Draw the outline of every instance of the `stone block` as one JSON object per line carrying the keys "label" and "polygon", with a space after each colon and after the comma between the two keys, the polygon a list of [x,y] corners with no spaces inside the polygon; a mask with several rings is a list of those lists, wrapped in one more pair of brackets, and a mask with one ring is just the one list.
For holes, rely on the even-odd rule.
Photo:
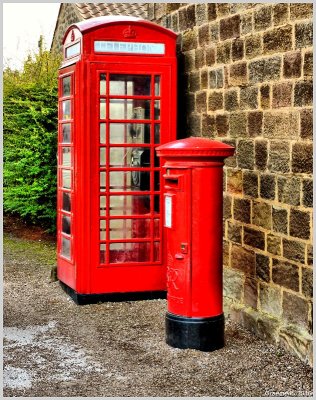
{"label": "stone block", "polygon": [[281,56],[276,56],[249,62],[249,82],[253,84],[256,83],[268,81],[273,80],[279,80],[281,71]]}
{"label": "stone block", "polygon": [[258,317],[257,326],[257,335],[262,339],[270,343],[275,343],[278,341],[278,337],[279,321],[277,318],[266,315],[261,315]]}
{"label": "stone block", "polygon": [[241,194],[242,192],[242,172],[243,171],[239,170],[228,169],[227,172],[227,191],[233,194]]}
{"label": "stone block", "polygon": [[297,173],[303,173],[312,174],[313,170],[313,147],[312,143],[301,142],[293,143],[292,154],[292,172]]}
{"label": "stone block", "polygon": [[216,135],[216,122],[215,117],[216,116],[204,113],[202,115],[202,135],[204,136],[211,137],[215,137]]}
{"label": "stone block", "polygon": [[238,109],[239,107],[239,103],[237,90],[233,89],[231,90],[225,90],[224,95],[224,106],[225,110],[230,111],[234,111]]}
{"label": "stone block", "polygon": [[183,53],[184,57],[184,72],[186,72],[187,73],[195,70],[195,51],[193,50],[191,51],[185,52]]}
{"label": "stone block", "polygon": [[255,10],[254,15],[254,29],[257,31],[264,30],[268,28],[272,25],[272,6],[268,5],[266,5],[257,10]]}
{"label": "stone block", "polygon": [[202,121],[201,116],[200,114],[196,114],[192,113],[194,114],[189,115],[188,120],[188,130],[195,136],[201,136],[201,123]]}
{"label": "stone block", "polygon": [[259,294],[260,308],[262,312],[269,314],[276,317],[280,317],[282,312],[281,299],[281,289],[277,287],[274,287],[260,282],[259,289]]}
{"label": "stone block", "polygon": [[265,137],[273,139],[276,138],[297,138],[299,135],[299,113],[296,111],[268,111],[264,114],[263,129],[263,133]]}
{"label": "stone block", "polygon": [[224,17],[230,14],[231,4],[229,3],[217,3],[217,17]]}
{"label": "stone block", "polygon": [[228,228],[227,235],[229,240],[233,242],[241,244],[242,236],[242,230],[241,225],[235,222],[228,221]]}
{"label": "stone block", "polygon": [[246,84],[248,80],[247,75],[247,63],[245,62],[240,62],[238,63],[232,64],[229,69],[229,84],[232,86],[244,85]]}
{"label": "stone block", "polygon": [[309,268],[302,268],[302,292],[304,296],[311,298],[313,297],[313,270]]}
{"label": "stone block", "polygon": [[252,224],[266,229],[271,229],[272,223],[272,214],[271,205],[267,203],[258,201],[253,201],[252,210]]}
{"label": "stone block", "polygon": [[281,254],[281,238],[272,234],[268,234],[267,237],[267,251],[272,254],[280,256]]}
{"label": "stone block", "polygon": [[216,20],[217,16],[216,8],[216,4],[214,3],[207,3],[207,11],[208,21],[211,21]]}
{"label": "stone block", "polygon": [[304,76],[307,77],[312,77],[313,75],[313,52],[306,52],[304,56],[304,68],[303,66]]}
{"label": "stone block", "polygon": [[303,186],[302,188],[303,190],[302,205],[306,207],[313,207],[313,180],[311,179],[304,179],[303,182]]}
{"label": "stone block", "polygon": [[212,66],[214,65],[216,60],[215,53],[215,47],[211,46],[206,48],[206,65],[208,66]]}
{"label": "stone block", "polygon": [[196,108],[197,112],[201,113],[207,111],[207,94],[205,90],[196,93]]}
{"label": "stone block", "polygon": [[243,243],[246,245],[262,250],[264,250],[265,246],[265,236],[264,232],[251,228],[245,226],[244,229],[244,234]]}
{"label": "stone block", "polygon": [[282,203],[285,203],[291,205],[297,205],[297,207],[300,203],[300,195],[301,191],[300,184],[300,180],[299,178],[294,176],[295,177],[278,177],[278,201]]}
{"label": "stone block", "polygon": [[290,52],[283,55],[283,77],[286,78],[299,78],[301,75],[301,71],[302,59],[301,52]]}
{"label": "stone block", "polygon": [[207,22],[208,19],[207,14],[207,8],[205,3],[200,3],[196,4],[195,12],[195,16],[196,24],[198,26],[203,24]]}
{"label": "stone block", "polygon": [[[226,159],[225,159],[224,163],[226,167],[230,167],[235,168],[237,167],[236,156],[235,154],[234,156],[230,157]],[[223,138],[222,141],[222,142],[232,146],[236,148],[236,140],[234,139]]]}
{"label": "stone block", "polygon": [[200,46],[204,46],[209,44],[210,37],[209,32],[209,25],[207,24],[203,24],[205,25],[200,26],[198,30],[198,41]]}
{"label": "stone block", "polygon": [[256,140],[255,143],[255,164],[256,168],[263,171],[265,170],[267,166],[268,154],[268,142],[265,140]]}
{"label": "stone block", "polygon": [[229,242],[227,240],[223,240],[223,265],[225,266],[229,266]]}
{"label": "stone block", "polygon": [[217,42],[219,39],[219,24],[218,22],[214,22],[209,25],[210,33],[210,41],[213,42]]}
{"label": "stone block", "polygon": [[237,164],[239,168],[252,170],[254,167],[254,142],[251,140],[239,140],[236,152],[237,158]]}
{"label": "stone block", "polygon": [[275,189],[276,185],[276,179],[274,175],[270,174],[262,174],[260,177],[260,197],[264,199],[274,200],[276,191]]}
{"label": "stone block", "polygon": [[217,63],[220,64],[228,64],[230,63],[231,53],[231,46],[230,42],[222,42],[224,43],[219,43],[217,46]]}
{"label": "stone block", "polygon": [[304,109],[300,111],[300,123],[301,137],[304,139],[308,139],[312,140],[313,136],[313,113],[311,109]]}
{"label": "stone block", "polygon": [[300,297],[295,294],[284,292],[283,295],[283,317],[288,323],[300,326],[304,329],[308,330],[308,310],[309,308],[307,300]]}
{"label": "stone block", "polygon": [[224,114],[223,115],[219,114],[217,115],[216,116],[216,126],[217,136],[224,137],[228,135],[229,129],[229,120],[228,115]]}
{"label": "stone block", "polygon": [[201,73],[200,82],[201,89],[208,89],[209,82],[208,81],[208,71],[207,69],[203,69],[199,72]]}
{"label": "stone block", "polygon": [[257,287],[257,281],[254,279],[248,278],[246,277],[244,285],[244,302],[246,306],[249,306],[253,308],[253,309],[257,309],[258,292]]}
{"label": "stone block", "polygon": [[219,88],[223,88],[223,81],[224,77],[223,72],[223,68],[216,68],[218,69],[213,69],[209,71],[209,88],[212,89]]}
{"label": "stone block", "polygon": [[268,31],[263,33],[263,52],[266,54],[277,52],[282,52],[287,51],[292,49],[292,25],[288,25],[274,29]]}
{"label": "stone block", "polygon": [[254,35],[247,36],[245,39],[245,52],[246,58],[250,59],[254,58],[258,56],[262,53],[262,36],[259,34],[252,34]]}
{"label": "stone block", "polygon": [[255,274],[255,254],[253,251],[249,250],[246,249],[241,246],[236,244],[232,244],[231,255],[231,267],[239,270],[243,272],[248,276],[254,276]]}
{"label": "stone block", "polygon": [[230,195],[224,194],[223,197],[223,218],[226,219],[230,219],[232,216],[232,198]]}
{"label": "stone block", "polygon": [[213,111],[219,110],[223,109],[223,94],[222,92],[212,91],[209,93],[208,102],[208,110]]}
{"label": "stone block", "polygon": [[247,199],[238,198],[234,198],[233,209],[233,215],[235,220],[245,223],[250,223],[250,201]]}
{"label": "stone block", "polygon": [[258,107],[258,88],[257,86],[253,86],[249,87],[245,86],[247,87],[241,87],[240,90],[240,105],[241,109],[257,109]]}
{"label": "stone block", "polygon": [[251,196],[253,198],[257,198],[258,196],[258,176],[256,172],[244,171],[243,174],[243,194],[247,196]]}
{"label": "stone block", "polygon": [[313,103],[313,81],[309,80],[308,81],[304,81],[296,82],[295,86],[294,87],[294,107],[311,106]]}
{"label": "stone block", "polygon": [[312,266],[313,264],[313,245],[309,244],[307,246],[307,265],[308,265]]}
{"label": "stone block", "polygon": [[304,19],[311,18],[313,15],[313,5],[312,3],[308,4],[309,3],[297,4],[292,4],[294,3],[290,4],[290,19],[293,20]]}
{"label": "stone block", "polygon": [[195,50],[195,69],[201,69],[204,65],[205,67],[205,52],[203,48],[199,48]]}
{"label": "stone block", "polygon": [[299,268],[294,264],[284,261],[277,259],[272,259],[272,278],[273,282],[279,285],[297,292],[299,291]]}
{"label": "stone block", "polygon": [[[279,341],[280,345],[288,351],[288,352],[296,354],[302,361],[309,363],[309,365],[312,365],[312,357],[313,337],[304,331],[300,331],[297,327],[291,326],[286,326],[280,328],[279,335]],[[311,356],[309,359],[309,354]]]}
{"label": "stone block", "polygon": [[250,309],[252,308],[247,308],[242,310],[241,311],[241,319],[242,323],[241,323],[243,327],[255,335],[257,332],[257,325],[258,315],[257,311]]}
{"label": "stone block", "polygon": [[236,300],[241,301],[242,294],[243,290],[244,280],[244,274],[235,270],[230,269],[228,268],[224,268],[223,273],[223,296],[226,297]]}
{"label": "stone block", "polygon": [[270,147],[268,167],[270,171],[274,173],[277,172],[281,172],[285,173],[290,171],[290,143],[287,141],[270,141]]}
{"label": "stone block", "polygon": [[234,138],[245,137],[247,136],[247,114],[244,112],[236,112],[230,114],[230,136]]}
{"label": "stone block", "polygon": [[232,46],[231,51],[232,59],[233,61],[237,61],[242,59],[244,55],[244,41],[241,39],[237,39],[232,41]]}
{"label": "stone block", "polygon": [[311,22],[303,22],[295,25],[295,44],[296,48],[302,48],[312,46],[313,42],[313,23]]}
{"label": "stone block", "polygon": [[298,241],[290,240],[283,238],[283,257],[291,261],[303,263],[305,262],[305,249],[306,245],[303,243]]}
{"label": "stone block", "polygon": [[260,88],[260,104],[263,109],[267,109],[270,108],[270,85],[266,84],[267,85],[262,85]]}
{"label": "stone block", "polygon": [[241,34],[244,35],[245,35],[251,32],[252,30],[253,23],[252,20],[252,13],[247,13],[249,14],[245,14],[241,15]]}
{"label": "stone block", "polygon": [[270,280],[270,260],[268,256],[261,254],[256,253],[255,258],[255,263],[256,277],[265,282],[269,282]]}
{"label": "stone block", "polygon": [[221,19],[220,22],[220,39],[223,40],[239,37],[240,35],[240,16],[238,15],[234,15],[233,17]]}
{"label": "stone block", "polygon": [[272,209],[272,228],[274,232],[282,233],[284,234],[288,234],[288,213],[287,209],[275,206],[273,206]]}
{"label": "stone block", "polygon": [[292,208],[290,212],[290,236],[308,240],[309,238],[310,240],[311,231],[311,227],[310,220],[311,214],[308,212],[303,211]]}
{"label": "stone block", "polygon": [[289,15],[289,5],[286,3],[278,3],[273,6],[273,20],[274,26],[277,26],[282,25],[287,22]]}
{"label": "stone block", "polygon": [[171,16],[171,29],[176,32],[179,32],[179,17],[178,13],[173,13]]}
{"label": "stone block", "polygon": [[285,107],[289,107],[291,106],[292,98],[292,83],[288,82],[281,82],[283,83],[274,84],[273,86],[272,107],[275,108]]}
{"label": "stone block", "polygon": [[198,43],[196,30],[192,29],[184,32],[182,36],[182,50],[183,52],[195,49],[197,48],[197,43]]}

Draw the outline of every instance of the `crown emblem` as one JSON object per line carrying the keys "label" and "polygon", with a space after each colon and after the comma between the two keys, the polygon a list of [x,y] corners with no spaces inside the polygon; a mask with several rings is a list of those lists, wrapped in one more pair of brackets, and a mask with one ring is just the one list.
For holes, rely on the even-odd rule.
{"label": "crown emblem", "polygon": [[74,41],[75,37],[74,30],[72,30],[71,33],[71,41]]}
{"label": "crown emblem", "polygon": [[123,31],[123,36],[126,38],[135,38],[136,36],[136,32],[131,26],[127,26],[129,27],[124,30]]}

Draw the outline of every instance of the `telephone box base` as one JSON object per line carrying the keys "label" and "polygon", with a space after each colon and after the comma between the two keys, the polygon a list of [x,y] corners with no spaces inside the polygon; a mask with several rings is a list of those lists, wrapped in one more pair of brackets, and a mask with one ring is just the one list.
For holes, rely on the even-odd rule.
{"label": "telephone box base", "polygon": [[74,290],[61,281],[59,281],[62,288],[73,300],[77,305],[81,305],[94,304],[101,302],[113,302],[145,300],[160,299],[166,299],[166,291],[153,291],[139,292],[113,293],[91,294],[82,294],[78,293]]}
{"label": "telephone box base", "polygon": [[215,317],[203,318],[192,318],[175,315],[167,312],[166,317],[166,343],[172,347],[183,349],[189,348],[204,351],[213,351],[224,347],[224,314]]}

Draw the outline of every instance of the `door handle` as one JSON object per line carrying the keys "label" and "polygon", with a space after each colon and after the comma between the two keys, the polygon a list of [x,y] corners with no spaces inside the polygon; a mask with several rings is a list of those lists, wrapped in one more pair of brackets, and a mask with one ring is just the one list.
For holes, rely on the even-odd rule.
{"label": "door handle", "polygon": [[176,253],[175,255],[175,259],[179,260],[183,260],[184,259],[184,255],[180,253]]}

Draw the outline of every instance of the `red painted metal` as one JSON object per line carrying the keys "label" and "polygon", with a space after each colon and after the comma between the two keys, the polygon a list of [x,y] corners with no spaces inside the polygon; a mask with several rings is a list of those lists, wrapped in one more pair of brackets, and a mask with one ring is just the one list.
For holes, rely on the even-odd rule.
{"label": "red painted metal", "polygon": [[[161,218],[162,210],[160,206],[162,195],[159,182],[162,174],[159,160],[154,153],[158,145],[176,139],[176,35],[169,30],[143,20],[131,17],[101,17],[71,25],[64,36],[64,58],[59,75],[58,185],[58,278],[76,292],[82,294],[98,294],[120,292],[160,291],[166,289],[166,273],[165,244]],[[94,51],[94,41],[106,41],[134,43],[160,43],[165,45],[165,54],[150,54],[104,53]]]}
{"label": "red painted metal", "polygon": [[224,158],[234,155],[234,148],[226,144],[202,138],[191,137],[186,139],[176,141],[157,147],[157,154],[166,161],[163,167],[167,170],[164,176],[165,219],[168,261],[167,266],[168,312],[180,316],[206,318],[221,315],[223,311],[222,296],[222,207],[223,201],[222,186]]}

